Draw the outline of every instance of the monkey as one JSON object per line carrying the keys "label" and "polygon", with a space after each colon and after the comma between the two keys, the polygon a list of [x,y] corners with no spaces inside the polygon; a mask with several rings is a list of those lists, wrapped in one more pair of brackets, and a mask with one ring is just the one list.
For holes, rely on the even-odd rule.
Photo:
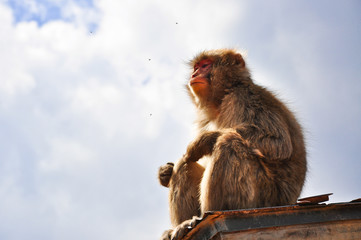
{"label": "monkey", "polygon": [[193,71],[186,87],[189,94],[197,110],[198,135],[188,146],[186,152],[175,164],[168,163],[159,168],[158,177],[161,185],[169,188],[169,205],[171,222],[174,228],[169,230],[165,231],[161,239],[180,239],[186,234],[189,227],[195,224],[196,220],[207,211],[215,211],[267,207],[294,204],[301,193],[305,179],[307,167],[305,143],[302,128],[291,111],[270,91],[254,82],[242,55],[234,49],[220,49],[200,52],[189,64]]}

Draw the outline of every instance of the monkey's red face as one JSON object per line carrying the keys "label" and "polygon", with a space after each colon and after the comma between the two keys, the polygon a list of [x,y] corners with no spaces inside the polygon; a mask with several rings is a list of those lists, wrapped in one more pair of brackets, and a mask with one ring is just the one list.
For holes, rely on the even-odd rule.
{"label": "monkey's red face", "polygon": [[194,69],[189,82],[189,86],[193,93],[199,97],[200,98],[206,98],[206,96],[208,96],[210,88],[210,82],[209,77],[212,67],[213,62],[209,59],[204,59],[194,65]]}

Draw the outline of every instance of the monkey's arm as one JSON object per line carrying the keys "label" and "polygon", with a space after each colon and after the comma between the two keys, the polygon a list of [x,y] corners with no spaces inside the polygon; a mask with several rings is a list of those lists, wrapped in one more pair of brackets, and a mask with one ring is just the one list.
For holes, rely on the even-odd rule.
{"label": "monkey's arm", "polygon": [[287,127],[283,122],[274,118],[272,122],[263,122],[262,126],[252,125],[248,125],[237,128],[237,132],[246,140],[247,144],[252,150],[255,154],[270,160],[281,160],[289,158],[292,154],[293,149],[292,144],[291,137]]}
{"label": "monkey's arm", "polygon": [[187,151],[184,157],[185,160],[188,161],[196,162],[197,161],[204,156],[207,155],[211,154],[213,151],[214,146],[217,141],[218,137],[222,134],[218,131],[209,131],[201,134],[196,139],[196,140],[189,144],[187,148]]}

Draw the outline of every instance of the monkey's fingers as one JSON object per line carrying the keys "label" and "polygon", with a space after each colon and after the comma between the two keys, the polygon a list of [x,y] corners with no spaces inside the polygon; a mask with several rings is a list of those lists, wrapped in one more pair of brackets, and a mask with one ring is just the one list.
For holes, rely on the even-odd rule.
{"label": "monkey's fingers", "polygon": [[253,154],[257,155],[258,157],[265,158],[265,157],[259,149],[254,149],[252,150]]}

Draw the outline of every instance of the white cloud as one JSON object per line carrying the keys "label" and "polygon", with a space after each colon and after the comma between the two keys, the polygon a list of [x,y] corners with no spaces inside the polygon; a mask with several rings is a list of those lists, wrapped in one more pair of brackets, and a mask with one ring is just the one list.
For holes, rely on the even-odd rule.
{"label": "white cloud", "polygon": [[76,173],[80,172],[82,168],[87,167],[92,167],[92,163],[97,157],[95,153],[89,148],[82,146],[80,142],[77,142],[72,139],[53,139],[49,141],[49,147],[48,145],[49,152],[45,152],[45,155],[43,159],[40,158],[38,161],[39,165],[39,170],[47,172],[56,171],[70,171]]}
{"label": "white cloud", "polygon": [[[32,76],[27,71],[26,65],[20,60],[16,58],[6,55],[0,58],[0,64],[2,67],[2,71],[1,75],[2,80],[0,86],[0,93],[1,105],[19,92],[26,92],[30,90],[35,86],[35,82]],[[11,35],[15,34],[11,26],[12,21],[11,12],[0,4],[0,12],[1,20],[0,31],[6,33],[2,37],[0,41],[0,52],[5,53],[10,53],[15,56],[22,53],[21,52],[22,49],[18,49],[17,42],[15,42]]]}

